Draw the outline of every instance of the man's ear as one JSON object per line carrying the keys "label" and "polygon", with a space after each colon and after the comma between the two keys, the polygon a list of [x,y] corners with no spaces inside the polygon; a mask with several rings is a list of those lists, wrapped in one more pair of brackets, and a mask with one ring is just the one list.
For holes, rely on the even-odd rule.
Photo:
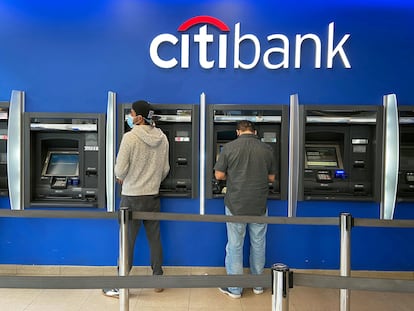
{"label": "man's ear", "polygon": [[141,122],[142,116],[140,115],[136,115],[138,116],[133,117],[133,123],[135,124],[139,124]]}

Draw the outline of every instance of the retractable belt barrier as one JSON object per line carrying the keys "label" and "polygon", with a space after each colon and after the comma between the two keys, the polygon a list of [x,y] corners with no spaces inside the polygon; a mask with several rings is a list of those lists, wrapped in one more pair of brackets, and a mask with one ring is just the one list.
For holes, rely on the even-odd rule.
{"label": "retractable belt barrier", "polygon": [[[262,275],[195,275],[185,276],[175,275],[169,276],[165,275],[161,276],[126,276],[122,277],[116,276],[0,276],[0,288],[21,288],[44,289],[90,289],[113,288],[209,288],[237,286],[250,288],[251,287],[270,287],[272,279],[270,274],[264,274]],[[293,286],[299,286],[321,288],[336,288],[334,289],[346,288],[354,290],[361,290],[391,292],[405,292],[414,293],[414,280],[355,277],[346,277],[292,272]]]}
{"label": "retractable belt barrier", "polygon": [[[339,217],[299,217],[245,216],[230,216],[214,214],[207,214],[203,215],[195,214],[169,213],[133,212],[133,219],[153,220],[182,221],[215,222],[230,222],[255,223],[302,225],[339,225]],[[42,210],[23,210],[19,211],[6,209],[0,209],[0,217],[17,218],[54,218],[101,219],[117,219],[119,214],[115,213],[88,211],[74,211]],[[362,218],[353,218],[353,227],[387,227],[410,228],[414,228],[414,220],[385,220]]]}
{"label": "retractable belt barrier", "polygon": [[[297,286],[359,290],[397,292],[414,292],[414,280],[367,278],[344,276],[332,276],[291,272],[282,264],[278,264],[279,269],[282,265],[284,270],[271,275],[227,275],[173,276],[36,276],[0,276],[0,288],[79,289],[118,288],[124,289],[133,288],[194,288],[227,287],[235,286],[242,287],[272,287],[272,292],[279,288],[274,276],[280,272],[283,276],[280,287],[284,291],[279,302],[277,297],[273,299],[274,305],[272,310],[289,310],[286,305],[288,289]],[[129,211],[133,219],[179,221],[219,222],[265,223],[270,224],[307,225],[340,225],[342,219],[331,217],[316,218],[308,217],[292,217],[230,216],[210,214],[210,215],[167,213],[133,212]],[[0,217],[29,218],[69,218],[118,220],[118,213],[79,211],[30,210],[16,211],[0,209]],[[365,219],[352,219],[352,226],[414,228],[414,220],[387,220]],[[120,310],[128,310],[128,305],[120,305]]]}

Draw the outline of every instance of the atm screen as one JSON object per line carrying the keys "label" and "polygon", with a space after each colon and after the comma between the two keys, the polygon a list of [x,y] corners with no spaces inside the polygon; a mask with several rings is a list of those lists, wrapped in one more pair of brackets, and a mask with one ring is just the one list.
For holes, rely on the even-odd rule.
{"label": "atm screen", "polygon": [[217,134],[217,141],[222,141],[228,142],[236,139],[237,138],[237,134],[235,129],[231,129],[233,130],[228,130],[218,131]]}
{"label": "atm screen", "polygon": [[49,151],[47,157],[44,164],[44,166],[42,171],[42,175],[47,176],[79,176],[79,156],[78,152],[56,151]]}
{"label": "atm screen", "polygon": [[414,168],[414,146],[401,146],[400,151],[400,169],[407,170],[413,170]]}
{"label": "atm screen", "polygon": [[305,168],[338,168],[343,169],[343,166],[341,157],[339,147],[338,145],[305,145]]}

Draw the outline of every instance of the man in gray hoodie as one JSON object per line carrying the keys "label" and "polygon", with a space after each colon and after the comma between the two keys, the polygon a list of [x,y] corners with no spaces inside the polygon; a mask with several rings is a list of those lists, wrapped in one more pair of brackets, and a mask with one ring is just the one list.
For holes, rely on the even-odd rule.
{"label": "man in gray hoodie", "polygon": [[[166,136],[161,129],[156,127],[152,119],[154,111],[148,102],[141,100],[133,103],[130,117],[133,122],[128,122],[133,128],[123,135],[115,164],[115,175],[118,181],[122,186],[120,207],[127,207],[132,211],[155,212],[160,212],[160,203],[159,190],[161,182],[167,175],[169,171],[169,144]],[[129,266],[128,272],[132,268],[134,248],[137,235],[142,224],[144,225],[150,248],[150,258],[153,275],[162,275],[162,249],[160,235],[160,225],[159,221],[149,220],[137,220],[133,219],[130,224],[129,239]],[[118,289],[104,289],[104,294],[113,297],[119,297]],[[155,289],[156,293],[162,291],[162,289]]]}

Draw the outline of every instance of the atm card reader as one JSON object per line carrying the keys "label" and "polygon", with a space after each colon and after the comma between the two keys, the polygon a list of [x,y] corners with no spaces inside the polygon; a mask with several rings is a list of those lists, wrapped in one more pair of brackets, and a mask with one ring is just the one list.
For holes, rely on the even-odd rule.
{"label": "atm card reader", "polygon": [[408,184],[414,184],[414,172],[407,172],[405,176],[405,178]]}
{"label": "atm card reader", "polygon": [[96,176],[98,175],[98,171],[96,167],[88,167],[85,172],[86,176]]}
{"label": "atm card reader", "polygon": [[188,162],[186,157],[178,157],[176,161],[177,166],[187,166]]}
{"label": "atm card reader", "polygon": [[363,160],[354,160],[353,165],[354,168],[364,168],[365,166],[365,161]]}

